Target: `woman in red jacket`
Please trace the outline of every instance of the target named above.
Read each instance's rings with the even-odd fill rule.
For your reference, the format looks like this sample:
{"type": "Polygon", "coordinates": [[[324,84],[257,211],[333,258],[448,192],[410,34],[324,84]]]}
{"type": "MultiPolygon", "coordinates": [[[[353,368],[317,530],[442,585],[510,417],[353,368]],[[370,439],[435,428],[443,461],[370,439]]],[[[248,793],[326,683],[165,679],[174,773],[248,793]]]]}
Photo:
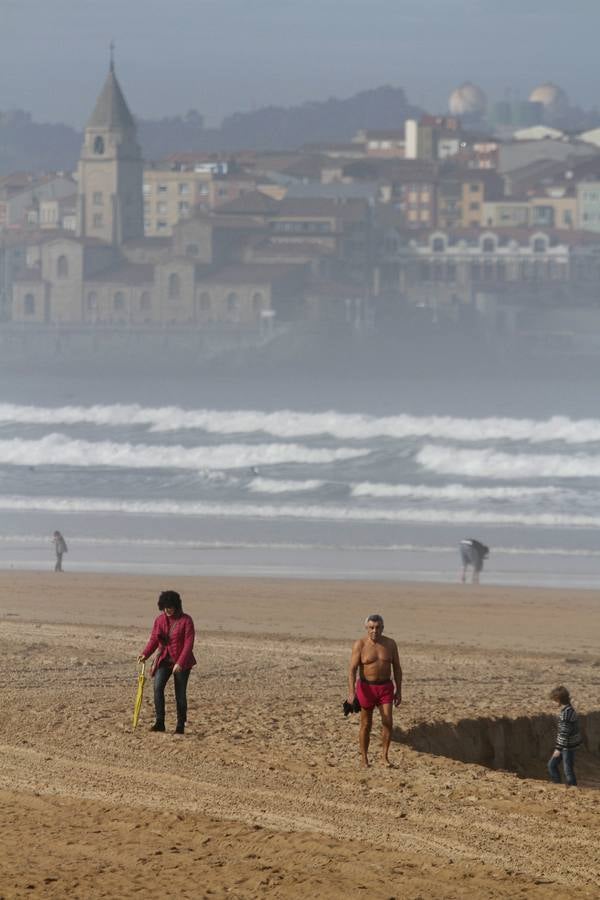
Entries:
{"type": "Polygon", "coordinates": [[[159,594],[158,607],[161,613],[155,620],[150,638],[145,648],[138,658],[139,662],[143,662],[159,647],[159,651],[153,663],[151,673],[154,679],[154,699],[156,720],[150,731],[165,732],[165,700],[164,693],[166,684],[173,673],[177,713],[176,734],[183,734],[187,717],[187,684],[191,670],[196,661],[192,652],[195,634],[193,619],[182,610],[181,596],[176,591],[166,591],[159,594]]]}

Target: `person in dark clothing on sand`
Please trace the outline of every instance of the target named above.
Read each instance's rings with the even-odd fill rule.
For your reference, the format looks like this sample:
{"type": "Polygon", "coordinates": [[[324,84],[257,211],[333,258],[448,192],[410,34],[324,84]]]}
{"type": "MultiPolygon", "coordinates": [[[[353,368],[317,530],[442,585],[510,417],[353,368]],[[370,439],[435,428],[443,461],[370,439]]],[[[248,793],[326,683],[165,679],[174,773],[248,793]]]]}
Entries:
{"type": "Polygon", "coordinates": [[[173,675],[177,713],[176,734],[184,734],[187,717],[187,685],[191,669],[196,663],[193,651],[195,632],[193,620],[189,615],[183,612],[181,596],[175,591],[166,591],[161,593],[158,602],[158,607],[161,613],[155,620],[150,638],[144,650],[138,657],[138,662],[143,662],[158,649],[151,671],[154,682],[154,698],[156,721],[150,730],[157,732],[165,732],[165,687],[169,679],[173,675]]]}
{"type": "Polygon", "coordinates": [[[459,548],[461,556],[462,568],[462,573],[461,580],[465,584],[468,566],[472,567],[472,583],[479,583],[479,577],[483,567],[484,561],[489,555],[489,548],[485,545],[478,541],[473,539],[465,539],[460,542],[459,548]]]}
{"type": "Polygon", "coordinates": [[[577,785],[574,765],[575,761],[575,752],[582,742],[577,713],[572,705],[568,689],[562,685],[553,689],[550,694],[550,699],[561,707],[558,719],[558,726],[554,752],[548,763],[548,769],[551,780],[555,783],[561,784],[560,766],[562,762],[566,787],[577,785]]]}
{"type": "Polygon", "coordinates": [[[57,572],[62,572],[62,560],[64,553],[68,552],[68,548],[65,540],[59,530],[54,530],[52,541],[55,548],[56,561],[54,571],[57,572]]]}

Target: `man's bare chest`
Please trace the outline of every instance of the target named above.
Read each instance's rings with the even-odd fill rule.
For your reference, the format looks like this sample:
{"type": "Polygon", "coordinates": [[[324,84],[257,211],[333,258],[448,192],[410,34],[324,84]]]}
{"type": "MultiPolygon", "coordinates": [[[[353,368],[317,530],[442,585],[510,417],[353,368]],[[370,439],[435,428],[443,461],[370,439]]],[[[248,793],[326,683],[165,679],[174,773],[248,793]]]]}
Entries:
{"type": "Polygon", "coordinates": [[[372,645],[364,644],[361,651],[361,664],[366,665],[377,663],[392,663],[392,654],[390,649],[385,645],[374,644],[372,645]]]}

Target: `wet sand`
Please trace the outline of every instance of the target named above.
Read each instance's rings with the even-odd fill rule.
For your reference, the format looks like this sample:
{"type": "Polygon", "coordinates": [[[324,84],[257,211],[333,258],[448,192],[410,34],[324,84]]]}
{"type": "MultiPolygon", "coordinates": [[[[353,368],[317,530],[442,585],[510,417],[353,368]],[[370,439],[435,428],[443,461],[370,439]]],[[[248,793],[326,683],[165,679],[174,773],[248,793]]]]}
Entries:
{"type": "Polygon", "coordinates": [[[158,897],[389,898],[598,897],[600,892],[600,702],[600,599],[592,592],[582,591],[372,583],[147,577],[4,572],[0,574],[2,713],[0,720],[0,820],[4,837],[0,858],[0,897],[158,897]],[[391,753],[396,769],[386,770],[378,763],[379,734],[373,734],[371,770],[359,769],[357,717],[342,717],[350,645],[368,612],[382,612],[388,634],[398,640],[405,676],[405,701],[398,712],[391,753]],[[160,589],[177,588],[196,623],[198,665],[189,682],[189,721],[186,736],[175,736],[172,690],[167,691],[167,734],[152,734],[151,683],[147,687],[139,729],[131,733],[131,715],[136,688],[135,657],[146,641],[160,589]],[[553,709],[546,699],[550,686],[566,682],[585,721],[589,748],[578,759],[581,788],[567,791],[544,781],[544,761],[552,750],[553,709]]]}

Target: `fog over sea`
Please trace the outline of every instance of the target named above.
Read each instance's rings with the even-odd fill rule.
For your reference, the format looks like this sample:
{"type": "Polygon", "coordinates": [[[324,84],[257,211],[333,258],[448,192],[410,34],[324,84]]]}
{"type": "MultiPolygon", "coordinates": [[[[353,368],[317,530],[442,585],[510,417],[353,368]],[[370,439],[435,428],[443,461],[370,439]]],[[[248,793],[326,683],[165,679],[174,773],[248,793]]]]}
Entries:
{"type": "Polygon", "coordinates": [[[473,536],[492,547],[484,574],[487,583],[600,586],[600,426],[593,386],[541,383],[516,390],[514,385],[373,380],[356,384],[313,377],[284,384],[275,378],[199,374],[192,379],[93,378],[4,373],[0,390],[0,567],[47,569],[54,565],[50,537],[55,527],[63,532],[69,545],[65,569],[176,574],[233,574],[455,581],[459,575],[458,541],[473,536]]]}

